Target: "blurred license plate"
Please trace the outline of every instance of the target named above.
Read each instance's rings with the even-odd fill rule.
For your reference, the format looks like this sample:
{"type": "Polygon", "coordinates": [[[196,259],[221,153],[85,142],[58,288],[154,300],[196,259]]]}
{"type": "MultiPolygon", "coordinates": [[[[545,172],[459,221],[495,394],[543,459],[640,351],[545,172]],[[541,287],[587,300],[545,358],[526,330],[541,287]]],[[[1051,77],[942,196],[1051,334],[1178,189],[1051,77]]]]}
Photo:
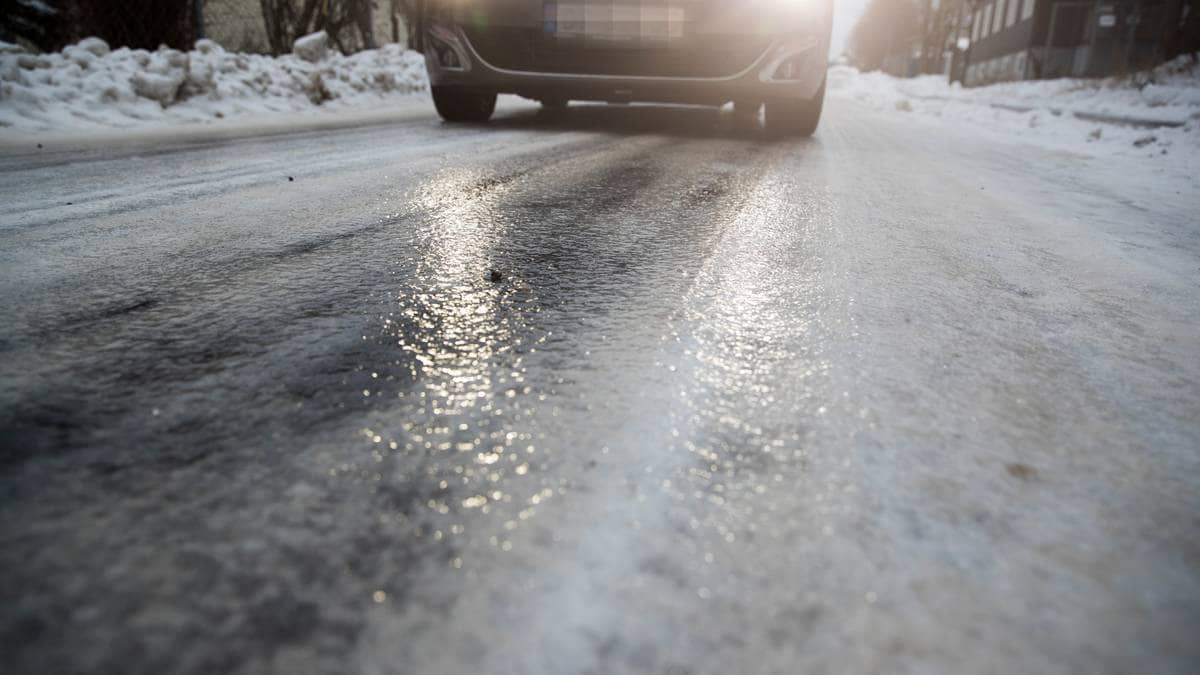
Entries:
{"type": "Polygon", "coordinates": [[[543,31],[558,37],[637,42],[667,41],[682,38],[684,33],[685,11],[683,6],[666,4],[585,2],[544,2],[543,31]]]}

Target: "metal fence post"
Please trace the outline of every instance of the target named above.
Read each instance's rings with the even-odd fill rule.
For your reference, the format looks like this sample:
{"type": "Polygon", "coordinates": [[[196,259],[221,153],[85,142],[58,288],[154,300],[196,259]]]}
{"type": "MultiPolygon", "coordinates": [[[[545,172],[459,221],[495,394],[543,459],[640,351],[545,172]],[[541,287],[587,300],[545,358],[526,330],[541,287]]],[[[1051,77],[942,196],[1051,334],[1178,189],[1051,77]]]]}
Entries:
{"type": "Polygon", "coordinates": [[[207,38],[204,17],[204,0],[192,0],[192,15],[194,39],[197,40],[207,38]]]}

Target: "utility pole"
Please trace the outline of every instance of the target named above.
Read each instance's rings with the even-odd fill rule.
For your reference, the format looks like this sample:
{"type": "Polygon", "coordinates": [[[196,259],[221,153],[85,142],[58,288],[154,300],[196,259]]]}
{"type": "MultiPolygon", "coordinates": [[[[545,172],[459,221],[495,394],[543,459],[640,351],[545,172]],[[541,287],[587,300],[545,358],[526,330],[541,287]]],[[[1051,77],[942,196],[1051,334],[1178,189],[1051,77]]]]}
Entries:
{"type": "MultiPolygon", "coordinates": [[[[952,52],[952,61],[948,80],[953,84],[957,72],[959,82],[965,85],[965,71],[970,50],[972,45],[968,35],[968,43],[965,49],[959,47],[963,37],[962,33],[964,28],[963,11],[969,0],[959,0],[954,35],[954,44],[952,52]]],[[[973,17],[973,12],[967,15],[973,17]]]]}

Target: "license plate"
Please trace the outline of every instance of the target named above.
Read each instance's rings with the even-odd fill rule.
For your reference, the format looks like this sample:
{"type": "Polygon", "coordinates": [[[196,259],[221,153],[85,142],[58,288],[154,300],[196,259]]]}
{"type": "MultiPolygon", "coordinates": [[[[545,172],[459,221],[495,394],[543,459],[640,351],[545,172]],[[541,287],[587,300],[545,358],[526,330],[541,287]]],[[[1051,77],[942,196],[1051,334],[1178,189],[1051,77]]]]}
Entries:
{"type": "Polygon", "coordinates": [[[681,5],[593,2],[544,2],[543,32],[557,37],[628,42],[664,42],[684,37],[685,8],[681,5]]]}

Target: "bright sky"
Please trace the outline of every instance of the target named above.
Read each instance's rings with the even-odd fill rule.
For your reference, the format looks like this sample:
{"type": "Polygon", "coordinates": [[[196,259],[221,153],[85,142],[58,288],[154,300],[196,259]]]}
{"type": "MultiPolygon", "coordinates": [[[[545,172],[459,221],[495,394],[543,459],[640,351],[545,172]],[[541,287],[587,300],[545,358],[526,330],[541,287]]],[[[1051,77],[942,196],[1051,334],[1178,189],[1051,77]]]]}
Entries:
{"type": "Polygon", "coordinates": [[[867,0],[834,0],[834,16],[830,56],[840,55],[845,46],[846,39],[855,22],[863,12],[867,4],[867,0]]]}

